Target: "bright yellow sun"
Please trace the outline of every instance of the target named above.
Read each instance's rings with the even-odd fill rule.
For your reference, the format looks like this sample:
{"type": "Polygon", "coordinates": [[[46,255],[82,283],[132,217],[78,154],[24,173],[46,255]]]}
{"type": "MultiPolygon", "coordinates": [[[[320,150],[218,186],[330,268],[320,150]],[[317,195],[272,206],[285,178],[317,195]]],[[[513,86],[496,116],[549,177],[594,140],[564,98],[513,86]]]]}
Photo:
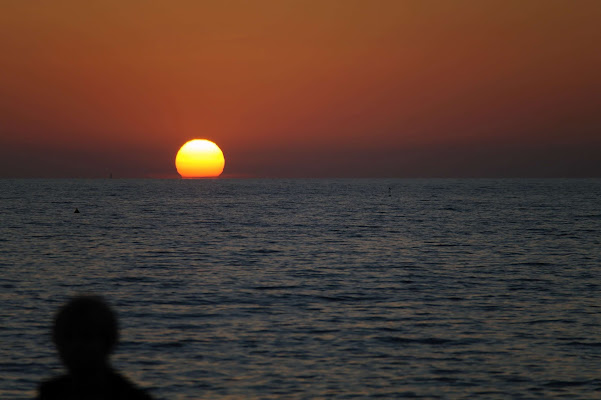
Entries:
{"type": "Polygon", "coordinates": [[[195,139],[187,142],[181,147],[177,154],[175,161],[176,168],[179,174],[184,178],[198,178],[217,177],[223,172],[225,161],[223,153],[219,147],[214,143],[208,140],[202,139],[195,139]]]}

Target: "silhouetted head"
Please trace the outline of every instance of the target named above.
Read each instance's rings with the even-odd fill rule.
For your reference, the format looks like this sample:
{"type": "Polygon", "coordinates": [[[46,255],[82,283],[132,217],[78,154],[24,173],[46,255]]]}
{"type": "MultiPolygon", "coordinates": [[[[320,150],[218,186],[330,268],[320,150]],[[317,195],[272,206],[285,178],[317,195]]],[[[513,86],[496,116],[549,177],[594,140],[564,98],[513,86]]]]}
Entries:
{"type": "Polygon", "coordinates": [[[76,297],[60,308],[55,317],[52,333],[52,338],[58,350],[61,360],[72,375],[79,376],[90,376],[109,367],[108,359],[115,348],[118,340],[118,327],[116,315],[101,297],[85,295],[76,297]]]}

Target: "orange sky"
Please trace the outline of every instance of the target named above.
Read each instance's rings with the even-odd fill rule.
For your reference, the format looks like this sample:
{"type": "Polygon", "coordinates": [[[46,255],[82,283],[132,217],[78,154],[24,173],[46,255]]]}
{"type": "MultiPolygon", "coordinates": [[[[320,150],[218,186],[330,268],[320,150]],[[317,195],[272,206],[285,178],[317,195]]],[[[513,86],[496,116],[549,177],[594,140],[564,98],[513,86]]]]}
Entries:
{"type": "Polygon", "coordinates": [[[115,177],[176,177],[175,155],[182,144],[193,138],[208,138],[221,146],[226,158],[225,176],[282,177],[364,177],[601,176],[601,0],[534,1],[325,0],[187,1],[39,1],[3,0],[0,4],[0,177],[105,177],[111,171],[115,177]]]}

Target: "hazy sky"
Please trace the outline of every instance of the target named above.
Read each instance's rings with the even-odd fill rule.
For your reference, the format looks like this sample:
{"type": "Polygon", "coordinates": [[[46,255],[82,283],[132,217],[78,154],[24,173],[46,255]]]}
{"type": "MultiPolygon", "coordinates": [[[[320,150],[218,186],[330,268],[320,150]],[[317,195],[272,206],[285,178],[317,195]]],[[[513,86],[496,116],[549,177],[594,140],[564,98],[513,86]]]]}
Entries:
{"type": "Polygon", "coordinates": [[[113,0],[91,1],[43,1],[1,0],[0,5],[0,177],[103,177],[112,172],[115,177],[176,177],[175,154],[184,141],[203,137],[218,143],[226,157],[224,176],[290,177],[490,177],[601,176],[601,0],[438,1],[371,0],[135,1],[113,0]]]}

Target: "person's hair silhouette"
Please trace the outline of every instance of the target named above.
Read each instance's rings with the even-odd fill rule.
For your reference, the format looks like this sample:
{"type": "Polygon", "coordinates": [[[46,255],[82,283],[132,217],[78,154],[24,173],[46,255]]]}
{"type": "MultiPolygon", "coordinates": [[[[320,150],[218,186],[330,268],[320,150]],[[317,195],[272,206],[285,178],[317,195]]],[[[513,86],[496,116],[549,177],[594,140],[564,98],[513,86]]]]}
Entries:
{"type": "Polygon", "coordinates": [[[38,390],[38,399],[43,400],[61,399],[65,400],[70,399],[142,399],[147,400],[152,398],[112,369],[109,358],[118,343],[118,325],[116,315],[101,297],[85,295],[75,297],[59,309],[55,317],[52,332],[52,339],[58,351],[60,358],[67,370],[68,374],[54,378],[41,384],[38,390]]]}

